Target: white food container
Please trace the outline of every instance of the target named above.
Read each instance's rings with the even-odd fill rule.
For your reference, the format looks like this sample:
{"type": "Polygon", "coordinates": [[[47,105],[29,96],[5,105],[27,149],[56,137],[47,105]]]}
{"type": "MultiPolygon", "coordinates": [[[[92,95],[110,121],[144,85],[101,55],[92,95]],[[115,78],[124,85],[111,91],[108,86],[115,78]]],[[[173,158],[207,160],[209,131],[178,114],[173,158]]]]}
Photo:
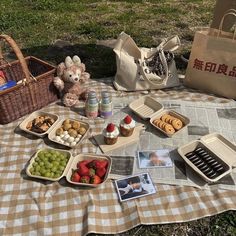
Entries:
{"type": "Polygon", "coordinates": [[[136,100],[129,104],[129,108],[135,113],[143,119],[146,119],[144,120],[150,119],[150,122],[152,126],[153,126],[161,132],[165,134],[166,136],[171,137],[179,132],[189,124],[190,122],[189,118],[173,110],[165,110],[162,104],[150,96],[145,96],[136,100]],[[176,130],[174,134],[169,134],[162,129],[156,126],[153,122],[155,119],[159,119],[163,114],[168,114],[177,118],[181,120],[183,124],[182,128],[178,130],[176,130]]]}
{"type": "Polygon", "coordinates": [[[193,141],[189,143],[178,148],[178,152],[185,162],[204,179],[208,182],[215,182],[219,180],[230,173],[231,173],[232,169],[232,167],[236,167],[236,146],[231,142],[218,133],[214,133],[207,135],[203,136],[200,140],[193,141]],[[199,147],[200,147],[204,149],[213,156],[213,158],[223,166],[223,172],[219,175],[214,178],[210,178],[205,174],[191,161],[189,159],[186,155],[187,154],[194,151],[194,150],[199,147]]]}
{"type": "Polygon", "coordinates": [[[67,181],[72,184],[74,185],[92,187],[96,187],[105,182],[108,178],[111,168],[112,160],[109,156],[105,155],[87,154],[80,154],[76,156],[73,157],[71,153],[68,151],[57,149],[48,148],[45,148],[38,150],[35,154],[31,159],[26,169],[26,174],[30,177],[40,179],[47,180],[55,182],[60,180],[61,178],[66,177],[67,181]],[[61,176],[57,178],[49,178],[41,176],[32,175],[30,172],[30,169],[35,161],[37,157],[39,152],[44,151],[51,151],[49,150],[59,151],[57,152],[65,153],[69,155],[69,159],[65,168],[61,176]],[[103,179],[103,182],[99,184],[91,184],[75,182],[71,181],[72,171],[72,170],[77,169],[77,164],[79,161],[88,160],[95,160],[93,159],[97,159],[99,160],[104,159],[108,161],[108,165],[106,169],[107,171],[103,179]]]}

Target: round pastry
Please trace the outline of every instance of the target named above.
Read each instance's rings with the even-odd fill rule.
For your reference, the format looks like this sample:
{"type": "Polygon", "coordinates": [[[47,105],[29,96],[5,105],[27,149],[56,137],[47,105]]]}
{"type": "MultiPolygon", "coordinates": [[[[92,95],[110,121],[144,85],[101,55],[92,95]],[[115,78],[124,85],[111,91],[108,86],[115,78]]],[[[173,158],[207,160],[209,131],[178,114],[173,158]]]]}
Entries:
{"type": "Polygon", "coordinates": [[[168,134],[174,134],[175,132],[175,130],[172,125],[168,124],[167,123],[164,127],[164,131],[168,134]]]}
{"type": "Polygon", "coordinates": [[[181,120],[179,119],[174,119],[174,121],[173,119],[171,123],[175,130],[180,130],[183,126],[183,124],[181,120]]]}
{"type": "Polygon", "coordinates": [[[83,127],[80,127],[78,131],[78,132],[80,135],[84,135],[85,134],[87,130],[83,127]]]}
{"type": "Polygon", "coordinates": [[[153,119],[153,124],[158,127],[159,127],[159,123],[162,121],[159,119],[155,119],[154,121],[153,119]]]}
{"type": "Polygon", "coordinates": [[[167,120],[171,118],[171,116],[167,114],[164,114],[161,118],[162,121],[167,122],[167,120]]]}
{"type": "Polygon", "coordinates": [[[104,142],[109,145],[112,145],[116,143],[118,139],[119,134],[119,130],[117,126],[116,127],[113,123],[109,123],[111,124],[108,124],[106,128],[103,130],[104,142]]]}
{"type": "Polygon", "coordinates": [[[77,131],[73,129],[69,129],[68,132],[69,136],[73,137],[74,138],[78,137],[77,136],[77,131]]]}
{"type": "Polygon", "coordinates": [[[62,135],[64,131],[62,127],[60,129],[59,127],[56,131],[56,135],[58,136],[62,135]]]}
{"type": "Polygon", "coordinates": [[[63,129],[67,131],[70,129],[72,128],[70,127],[72,127],[70,123],[65,123],[67,124],[63,124],[63,129]]]}
{"type": "Polygon", "coordinates": [[[69,119],[66,119],[65,121],[64,119],[63,126],[66,124],[70,124],[70,120],[69,119]]]}
{"type": "Polygon", "coordinates": [[[132,116],[127,115],[122,121],[121,119],[120,126],[120,131],[123,136],[128,137],[132,135],[135,127],[135,121],[130,117],[132,116]]]}
{"type": "Polygon", "coordinates": [[[162,128],[160,129],[165,130],[165,126],[168,125],[168,124],[162,121],[159,123],[159,128],[162,128]]]}
{"type": "Polygon", "coordinates": [[[78,130],[80,127],[80,123],[77,121],[73,121],[72,126],[73,129],[78,130]]]}

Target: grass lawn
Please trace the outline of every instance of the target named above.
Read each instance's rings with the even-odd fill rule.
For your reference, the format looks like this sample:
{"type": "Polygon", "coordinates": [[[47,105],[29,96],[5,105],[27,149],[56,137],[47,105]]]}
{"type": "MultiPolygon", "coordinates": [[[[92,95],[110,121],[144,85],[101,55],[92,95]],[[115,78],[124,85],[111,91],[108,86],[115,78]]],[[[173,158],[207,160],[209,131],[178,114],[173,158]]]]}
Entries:
{"type": "MultiPolygon", "coordinates": [[[[33,55],[56,64],[64,60],[66,55],[71,55],[78,54],[87,66],[87,70],[91,73],[93,78],[98,78],[115,75],[115,58],[111,49],[97,44],[103,40],[110,40],[116,38],[119,33],[123,31],[133,36],[138,45],[143,46],[152,47],[158,45],[158,39],[169,36],[175,35],[179,35],[183,45],[176,53],[178,69],[183,70],[184,66],[180,63],[179,56],[184,53],[190,51],[193,38],[195,32],[190,28],[201,26],[208,26],[211,19],[215,0],[152,0],[148,1],[142,0],[134,0],[120,1],[114,0],[110,1],[100,0],[24,0],[0,0],[0,32],[11,35],[18,43],[25,55],[33,55]]],[[[236,215],[234,211],[230,211],[219,215],[187,223],[149,226],[140,226],[125,233],[119,234],[123,236],[132,235],[152,236],[157,235],[175,235],[179,236],[186,235],[198,236],[203,235],[236,235],[236,215]]],[[[10,49],[4,47],[6,52],[10,49]]]]}

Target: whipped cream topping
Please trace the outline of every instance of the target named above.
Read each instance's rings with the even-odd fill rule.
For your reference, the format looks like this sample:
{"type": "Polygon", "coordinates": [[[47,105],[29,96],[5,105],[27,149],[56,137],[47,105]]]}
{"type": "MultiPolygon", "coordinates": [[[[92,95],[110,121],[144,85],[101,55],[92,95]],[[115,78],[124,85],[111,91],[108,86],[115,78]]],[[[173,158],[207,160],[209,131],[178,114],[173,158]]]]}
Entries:
{"type": "Polygon", "coordinates": [[[108,132],[106,128],[103,130],[103,135],[108,138],[116,138],[119,134],[119,130],[115,125],[115,127],[114,131],[110,132],[108,132]]]}
{"type": "Polygon", "coordinates": [[[126,129],[131,129],[135,127],[135,120],[134,122],[133,118],[130,124],[126,124],[124,121],[124,119],[123,119],[120,124],[120,126],[126,129]]]}

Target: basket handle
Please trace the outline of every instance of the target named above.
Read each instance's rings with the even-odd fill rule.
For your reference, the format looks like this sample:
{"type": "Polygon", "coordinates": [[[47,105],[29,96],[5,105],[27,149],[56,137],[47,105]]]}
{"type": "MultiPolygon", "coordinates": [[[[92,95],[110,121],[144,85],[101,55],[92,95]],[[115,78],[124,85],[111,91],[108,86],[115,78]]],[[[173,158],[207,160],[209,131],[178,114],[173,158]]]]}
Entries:
{"type": "MultiPolygon", "coordinates": [[[[10,45],[18,59],[22,68],[22,70],[25,76],[27,82],[31,81],[30,80],[30,73],[27,64],[23,55],[20,49],[16,43],[10,36],[2,34],[1,36],[0,34],[0,40],[4,40],[10,45]]],[[[2,60],[4,59],[1,48],[0,50],[0,60],[2,60]]]]}

